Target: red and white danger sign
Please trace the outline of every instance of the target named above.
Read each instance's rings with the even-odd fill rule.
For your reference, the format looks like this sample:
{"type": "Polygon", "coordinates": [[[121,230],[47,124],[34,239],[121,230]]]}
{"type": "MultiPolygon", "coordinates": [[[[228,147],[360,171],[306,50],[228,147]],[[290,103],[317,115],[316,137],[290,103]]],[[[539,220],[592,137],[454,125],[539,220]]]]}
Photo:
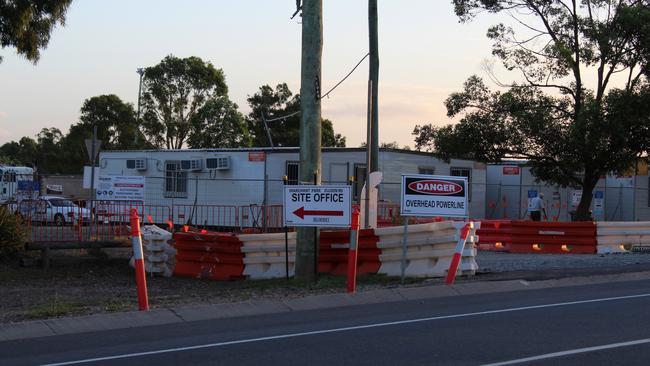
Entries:
{"type": "Polygon", "coordinates": [[[468,217],[467,196],[467,179],[463,177],[440,176],[428,175],[402,175],[401,204],[401,216],[432,216],[455,217],[468,217]]]}

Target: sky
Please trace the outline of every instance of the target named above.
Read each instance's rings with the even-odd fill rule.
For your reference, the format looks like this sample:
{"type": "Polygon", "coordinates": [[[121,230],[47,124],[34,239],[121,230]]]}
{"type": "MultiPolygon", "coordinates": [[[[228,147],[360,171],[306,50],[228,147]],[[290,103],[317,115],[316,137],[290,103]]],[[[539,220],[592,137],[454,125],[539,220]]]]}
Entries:
{"type": "MultiPolygon", "coordinates": [[[[65,27],[57,27],[36,66],[18,55],[13,48],[0,49],[4,59],[0,66],[0,144],[26,136],[34,137],[43,127],[59,127],[64,133],[79,119],[79,111],[85,99],[102,94],[114,94],[136,106],[139,80],[136,68],[156,65],[169,53],[179,57],[197,56],[224,70],[229,88],[229,95],[245,115],[250,111],[245,99],[256,92],[261,85],[286,82],[292,91],[299,92],[301,29],[299,17],[289,20],[295,9],[295,0],[137,0],[117,0],[105,1],[75,0],[68,12],[65,27]]],[[[379,133],[381,141],[413,146],[412,130],[416,124],[432,123],[442,125],[454,122],[447,118],[443,102],[450,93],[460,90],[464,81],[473,74],[486,77],[481,65],[490,58],[490,42],[485,35],[488,26],[496,22],[494,16],[479,17],[471,23],[459,23],[449,0],[379,0],[379,133]]],[[[368,50],[367,0],[323,0],[324,16],[324,34],[322,88],[325,92],[346,75],[368,50]]],[[[368,64],[367,60],[323,102],[322,116],[333,121],[335,131],[347,137],[347,146],[358,146],[365,140],[366,124],[368,64]]]]}

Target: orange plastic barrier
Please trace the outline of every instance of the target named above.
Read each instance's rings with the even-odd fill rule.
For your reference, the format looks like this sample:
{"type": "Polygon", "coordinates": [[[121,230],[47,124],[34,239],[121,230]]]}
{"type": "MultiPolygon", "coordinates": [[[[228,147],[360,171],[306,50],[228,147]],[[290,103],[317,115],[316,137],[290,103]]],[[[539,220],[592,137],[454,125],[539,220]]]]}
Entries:
{"type": "MultiPolygon", "coordinates": [[[[350,235],[349,230],[343,231],[320,231],[319,269],[319,272],[340,275],[345,275],[347,272],[347,266],[350,235]]],[[[371,229],[359,230],[358,254],[357,255],[358,261],[357,274],[377,273],[381,265],[379,258],[381,250],[377,248],[378,237],[374,235],[374,230],[371,229]]]]}
{"type": "Polygon", "coordinates": [[[597,252],[596,230],[596,226],[594,222],[544,222],[522,221],[512,221],[511,226],[512,243],[507,250],[512,253],[571,253],[580,254],[597,252]]]}
{"type": "Polygon", "coordinates": [[[478,249],[492,251],[508,251],[512,242],[512,231],[511,220],[482,220],[480,228],[477,232],[479,238],[478,245],[478,249]]]}
{"type": "Polygon", "coordinates": [[[174,275],[217,280],[230,280],[243,278],[244,265],[243,261],[244,255],[241,250],[242,242],[235,236],[229,233],[201,232],[194,232],[178,232],[173,235],[177,251],[174,275]]]}

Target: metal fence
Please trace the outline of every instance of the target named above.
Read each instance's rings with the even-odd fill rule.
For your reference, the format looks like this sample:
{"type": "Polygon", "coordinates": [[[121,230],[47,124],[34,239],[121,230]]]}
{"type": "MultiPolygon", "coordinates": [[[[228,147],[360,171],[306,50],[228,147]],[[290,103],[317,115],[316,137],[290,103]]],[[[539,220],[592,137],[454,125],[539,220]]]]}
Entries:
{"type": "MultiPolygon", "coordinates": [[[[146,177],[145,201],[77,200],[73,201],[62,199],[58,202],[52,197],[45,200],[37,197],[48,192],[38,191],[37,179],[33,177],[16,178],[1,187],[14,195],[4,202],[8,209],[22,217],[31,234],[31,241],[88,241],[121,240],[126,237],[130,208],[137,208],[143,221],[174,229],[190,226],[222,231],[242,232],[246,231],[273,232],[283,230],[282,203],[284,180],[270,179],[212,179],[189,177],[180,185],[171,178],[158,178],[146,177]]],[[[579,198],[575,189],[549,186],[541,184],[525,185],[488,184],[471,181],[473,207],[481,209],[471,213],[473,219],[528,219],[528,198],[533,194],[544,192],[549,221],[569,221],[579,198]]],[[[650,196],[648,192],[648,177],[634,177],[627,186],[600,185],[596,188],[592,205],[595,219],[606,221],[629,221],[650,220],[650,196]]],[[[399,203],[400,182],[383,182],[380,186],[380,201],[378,205],[378,226],[402,225],[399,203]]],[[[358,184],[353,184],[353,203],[358,203],[359,195],[358,184]]],[[[427,222],[431,218],[413,218],[414,222],[427,222]]],[[[342,182],[324,181],[323,184],[346,184],[342,182]]]]}

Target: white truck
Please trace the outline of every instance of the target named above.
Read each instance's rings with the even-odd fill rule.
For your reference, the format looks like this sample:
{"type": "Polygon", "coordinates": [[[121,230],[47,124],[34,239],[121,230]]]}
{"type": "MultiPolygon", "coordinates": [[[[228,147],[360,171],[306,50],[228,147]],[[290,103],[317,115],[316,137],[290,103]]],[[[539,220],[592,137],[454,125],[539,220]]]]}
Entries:
{"type": "Polygon", "coordinates": [[[38,182],[34,182],[34,169],[29,167],[10,166],[0,165],[0,204],[3,204],[10,200],[20,201],[37,197],[39,193],[38,182]]]}

